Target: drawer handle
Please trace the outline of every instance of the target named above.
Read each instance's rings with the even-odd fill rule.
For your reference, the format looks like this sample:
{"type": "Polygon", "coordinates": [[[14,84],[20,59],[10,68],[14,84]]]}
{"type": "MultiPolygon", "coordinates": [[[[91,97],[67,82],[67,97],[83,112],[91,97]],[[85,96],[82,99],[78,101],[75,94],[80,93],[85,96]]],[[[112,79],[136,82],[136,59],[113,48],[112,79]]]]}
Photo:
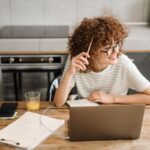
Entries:
{"type": "Polygon", "coordinates": [[[133,59],[129,59],[133,62],[136,60],[133,59]]]}

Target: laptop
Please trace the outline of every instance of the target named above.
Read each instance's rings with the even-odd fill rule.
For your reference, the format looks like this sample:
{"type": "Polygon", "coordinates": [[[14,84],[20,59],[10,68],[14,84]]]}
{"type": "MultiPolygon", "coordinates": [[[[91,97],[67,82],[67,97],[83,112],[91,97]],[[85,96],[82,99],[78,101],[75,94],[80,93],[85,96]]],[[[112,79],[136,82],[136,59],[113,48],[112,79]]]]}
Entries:
{"type": "Polygon", "coordinates": [[[71,141],[78,141],[97,140],[105,140],[126,139],[136,139],[140,137],[141,128],[142,124],[145,106],[144,104],[121,105],[118,104],[116,105],[112,104],[112,105],[89,106],[87,107],[70,107],[70,118],[68,124],[68,130],[69,136],[71,141]]]}

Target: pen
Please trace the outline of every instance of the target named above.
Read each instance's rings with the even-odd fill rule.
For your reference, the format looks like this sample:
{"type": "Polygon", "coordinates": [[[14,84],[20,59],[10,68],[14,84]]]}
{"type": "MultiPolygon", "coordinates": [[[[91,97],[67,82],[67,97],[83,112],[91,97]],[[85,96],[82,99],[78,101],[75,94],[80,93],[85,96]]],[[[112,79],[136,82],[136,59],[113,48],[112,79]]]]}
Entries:
{"type": "MultiPolygon", "coordinates": [[[[89,54],[89,52],[91,48],[93,41],[93,35],[90,42],[90,43],[88,47],[87,53],[89,54]]],[[[86,56],[85,58],[87,58],[86,56]]],[[[85,64],[85,63],[84,62],[84,64],[85,64]]],[[[80,72],[81,72],[81,71],[80,70],[80,72]]]]}
{"type": "Polygon", "coordinates": [[[93,41],[93,35],[92,37],[87,51],[88,55],[89,53],[89,52],[91,48],[93,41]]]}

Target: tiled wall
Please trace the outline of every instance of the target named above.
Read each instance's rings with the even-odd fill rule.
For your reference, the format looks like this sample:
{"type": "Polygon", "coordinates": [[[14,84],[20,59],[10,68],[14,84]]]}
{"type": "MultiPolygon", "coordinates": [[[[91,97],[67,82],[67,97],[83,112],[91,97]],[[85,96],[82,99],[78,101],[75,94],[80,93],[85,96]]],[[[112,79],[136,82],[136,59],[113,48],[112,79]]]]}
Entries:
{"type": "MultiPolygon", "coordinates": [[[[0,38],[12,38],[10,37],[20,38],[20,33],[24,33],[22,38],[26,38],[26,34],[31,38],[37,37],[42,38],[40,37],[50,38],[54,33],[63,34],[60,38],[64,37],[64,33],[59,30],[55,29],[49,29],[49,25],[56,25],[69,26],[72,32],[73,27],[85,17],[90,17],[102,15],[114,15],[120,18],[123,22],[128,23],[138,24],[139,22],[146,23],[150,21],[150,0],[0,0],[0,38]]],[[[33,49],[36,50],[58,49],[63,48],[65,44],[62,41],[58,43],[63,43],[62,45],[58,44],[54,41],[49,41],[49,39],[36,39],[34,42],[36,46],[33,47],[34,44],[28,44],[31,39],[20,39],[16,39],[9,41],[9,39],[0,39],[0,50],[18,49],[20,50],[23,49],[29,50],[33,49]],[[52,42],[51,47],[48,46],[50,42],[52,42]],[[17,45],[21,44],[21,48],[17,45]],[[20,43],[23,42],[24,44],[20,43]]],[[[141,32],[137,30],[140,36],[141,38],[141,32]]],[[[146,33],[150,30],[147,28],[146,33]]],[[[137,50],[138,48],[133,47],[137,50]]],[[[65,38],[61,40],[66,40],[65,38]]],[[[129,46],[132,44],[128,44],[129,46]]],[[[145,34],[144,37],[145,40],[145,34]]]]}
{"type": "Polygon", "coordinates": [[[34,25],[63,24],[72,25],[81,20],[82,18],[87,17],[96,16],[104,14],[113,14],[117,16],[125,22],[148,22],[148,21],[150,17],[150,0],[0,0],[0,24],[1,26],[6,25],[34,25]]]}

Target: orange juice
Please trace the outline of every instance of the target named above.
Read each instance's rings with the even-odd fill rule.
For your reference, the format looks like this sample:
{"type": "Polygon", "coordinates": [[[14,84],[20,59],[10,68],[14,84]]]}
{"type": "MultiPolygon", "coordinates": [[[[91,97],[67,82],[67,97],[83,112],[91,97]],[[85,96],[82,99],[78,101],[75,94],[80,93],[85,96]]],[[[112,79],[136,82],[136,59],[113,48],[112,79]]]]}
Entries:
{"type": "Polygon", "coordinates": [[[40,106],[40,92],[36,91],[29,91],[25,93],[26,104],[27,110],[32,110],[30,111],[39,110],[40,106]]]}
{"type": "Polygon", "coordinates": [[[34,100],[29,100],[31,101],[27,101],[26,104],[27,110],[32,110],[30,111],[34,110],[33,111],[35,110],[39,110],[40,106],[40,101],[34,100]]]}

